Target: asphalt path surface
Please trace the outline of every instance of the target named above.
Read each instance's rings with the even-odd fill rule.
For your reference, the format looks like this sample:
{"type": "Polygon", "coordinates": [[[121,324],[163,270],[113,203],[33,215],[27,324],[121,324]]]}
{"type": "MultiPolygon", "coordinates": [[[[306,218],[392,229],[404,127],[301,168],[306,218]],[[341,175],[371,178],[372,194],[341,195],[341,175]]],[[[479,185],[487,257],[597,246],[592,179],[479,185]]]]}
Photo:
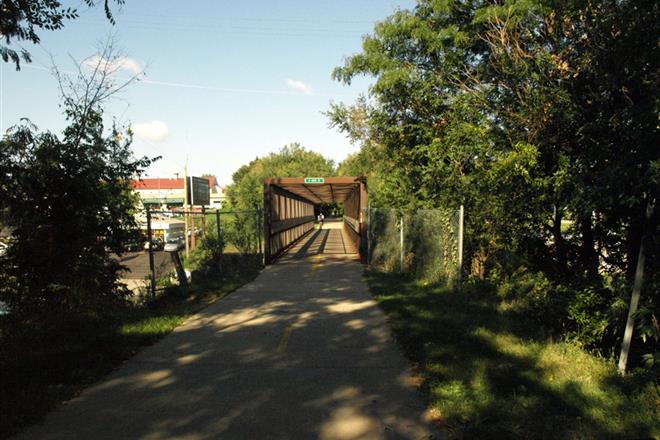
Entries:
{"type": "Polygon", "coordinates": [[[431,426],[424,421],[424,406],[412,380],[407,363],[392,340],[384,315],[370,295],[362,276],[363,269],[341,230],[327,229],[313,232],[276,264],[268,267],[253,281],[188,320],[167,337],[141,352],[104,380],[50,414],[41,425],[34,426],[20,435],[20,439],[249,439],[412,439],[433,438],[431,426]]]}

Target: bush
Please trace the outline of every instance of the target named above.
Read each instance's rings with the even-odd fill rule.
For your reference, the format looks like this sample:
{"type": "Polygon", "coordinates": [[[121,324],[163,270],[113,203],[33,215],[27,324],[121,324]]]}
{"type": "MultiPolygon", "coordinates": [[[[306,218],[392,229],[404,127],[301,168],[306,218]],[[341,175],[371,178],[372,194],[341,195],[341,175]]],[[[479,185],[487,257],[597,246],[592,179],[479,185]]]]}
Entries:
{"type": "Polygon", "coordinates": [[[567,308],[570,301],[570,290],[564,286],[555,284],[542,272],[533,272],[524,267],[520,267],[511,276],[503,278],[497,285],[498,295],[509,302],[515,311],[522,314],[542,326],[542,330],[556,336],[564,331],[567,325],[567,308]]]}

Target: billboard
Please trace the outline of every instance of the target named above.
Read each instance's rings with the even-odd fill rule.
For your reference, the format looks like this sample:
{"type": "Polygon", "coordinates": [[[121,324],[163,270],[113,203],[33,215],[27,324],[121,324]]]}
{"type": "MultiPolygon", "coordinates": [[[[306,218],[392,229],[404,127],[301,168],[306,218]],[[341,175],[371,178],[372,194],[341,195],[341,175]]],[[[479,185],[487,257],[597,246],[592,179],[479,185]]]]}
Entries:
{"type": "Polygon", "coordinates": [[[206,178],[190,176],[189,179],[187,191],[188,191],[188,198],[190,205],[201,206],[210,204],[210,193],[209,182],[206,178]]]}

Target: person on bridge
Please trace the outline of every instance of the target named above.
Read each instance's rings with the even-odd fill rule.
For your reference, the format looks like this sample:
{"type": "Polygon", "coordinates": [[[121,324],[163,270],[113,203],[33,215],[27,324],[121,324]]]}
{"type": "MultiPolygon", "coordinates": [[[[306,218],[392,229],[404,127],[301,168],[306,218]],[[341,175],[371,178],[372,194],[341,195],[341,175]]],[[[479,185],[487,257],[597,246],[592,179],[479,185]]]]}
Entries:
{"type": "Polygon", "coordinates": [[[318,218],[319,225],[319,229],[322,229],[323,225],[324,217],[323,213],[319,213],[318,218]]]}

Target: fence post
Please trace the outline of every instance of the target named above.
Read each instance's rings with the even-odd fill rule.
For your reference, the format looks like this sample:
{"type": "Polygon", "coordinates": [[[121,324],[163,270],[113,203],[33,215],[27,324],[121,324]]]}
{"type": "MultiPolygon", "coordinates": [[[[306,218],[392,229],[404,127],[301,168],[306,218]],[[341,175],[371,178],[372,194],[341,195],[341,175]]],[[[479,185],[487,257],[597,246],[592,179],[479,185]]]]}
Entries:
{"type": "Polygon", "coordinates": [[[220,251],[222,255],[223,242],[222,244],[221,225],[221,220],[220,211],[216,209],[215,213],[216,217],[216,223],[218,242],[219,247],[220,245],[220,251]]]}
{"type": "Polygon", "coordinates": [[[151,212],[148,206],[146,209],[147,223],[147,237],[149,246],[148,249],[149,256],[150,278],[150,291],[152,299],[155,298],[156,281],[155,277],[154,258],[153,251],[152,230],[151,219],[152,221],[151,212]]]}
{"type": "Polygon", "coordinates": [[[205,228],[206,222],[206,216],[205,207],[203,204],[201,208],[202,213],[201,218],[201,233],[202,237],[204,237],[206,232],[206,226],[205,228]]]}
{"type": "Polygon", "coordinates": [[[460,205],[459,210],[458,238],[458,259],[457,276],[457,291],[460,293],[462,289],[462,277],[463,255],[464,226],[464,205],[460,205]]]}
{"type": "Polygon", "coordinates": [[[371,259],[371,215],[370,202],[368,202],[367,213],[367,265],[370,265],[371,259]]]}
{"type": "Polygon", "coordinates": [[[404,271],[404,215],[402,211],[401,213],[400,224],[400,272],[403,273],[404,271]]]}

